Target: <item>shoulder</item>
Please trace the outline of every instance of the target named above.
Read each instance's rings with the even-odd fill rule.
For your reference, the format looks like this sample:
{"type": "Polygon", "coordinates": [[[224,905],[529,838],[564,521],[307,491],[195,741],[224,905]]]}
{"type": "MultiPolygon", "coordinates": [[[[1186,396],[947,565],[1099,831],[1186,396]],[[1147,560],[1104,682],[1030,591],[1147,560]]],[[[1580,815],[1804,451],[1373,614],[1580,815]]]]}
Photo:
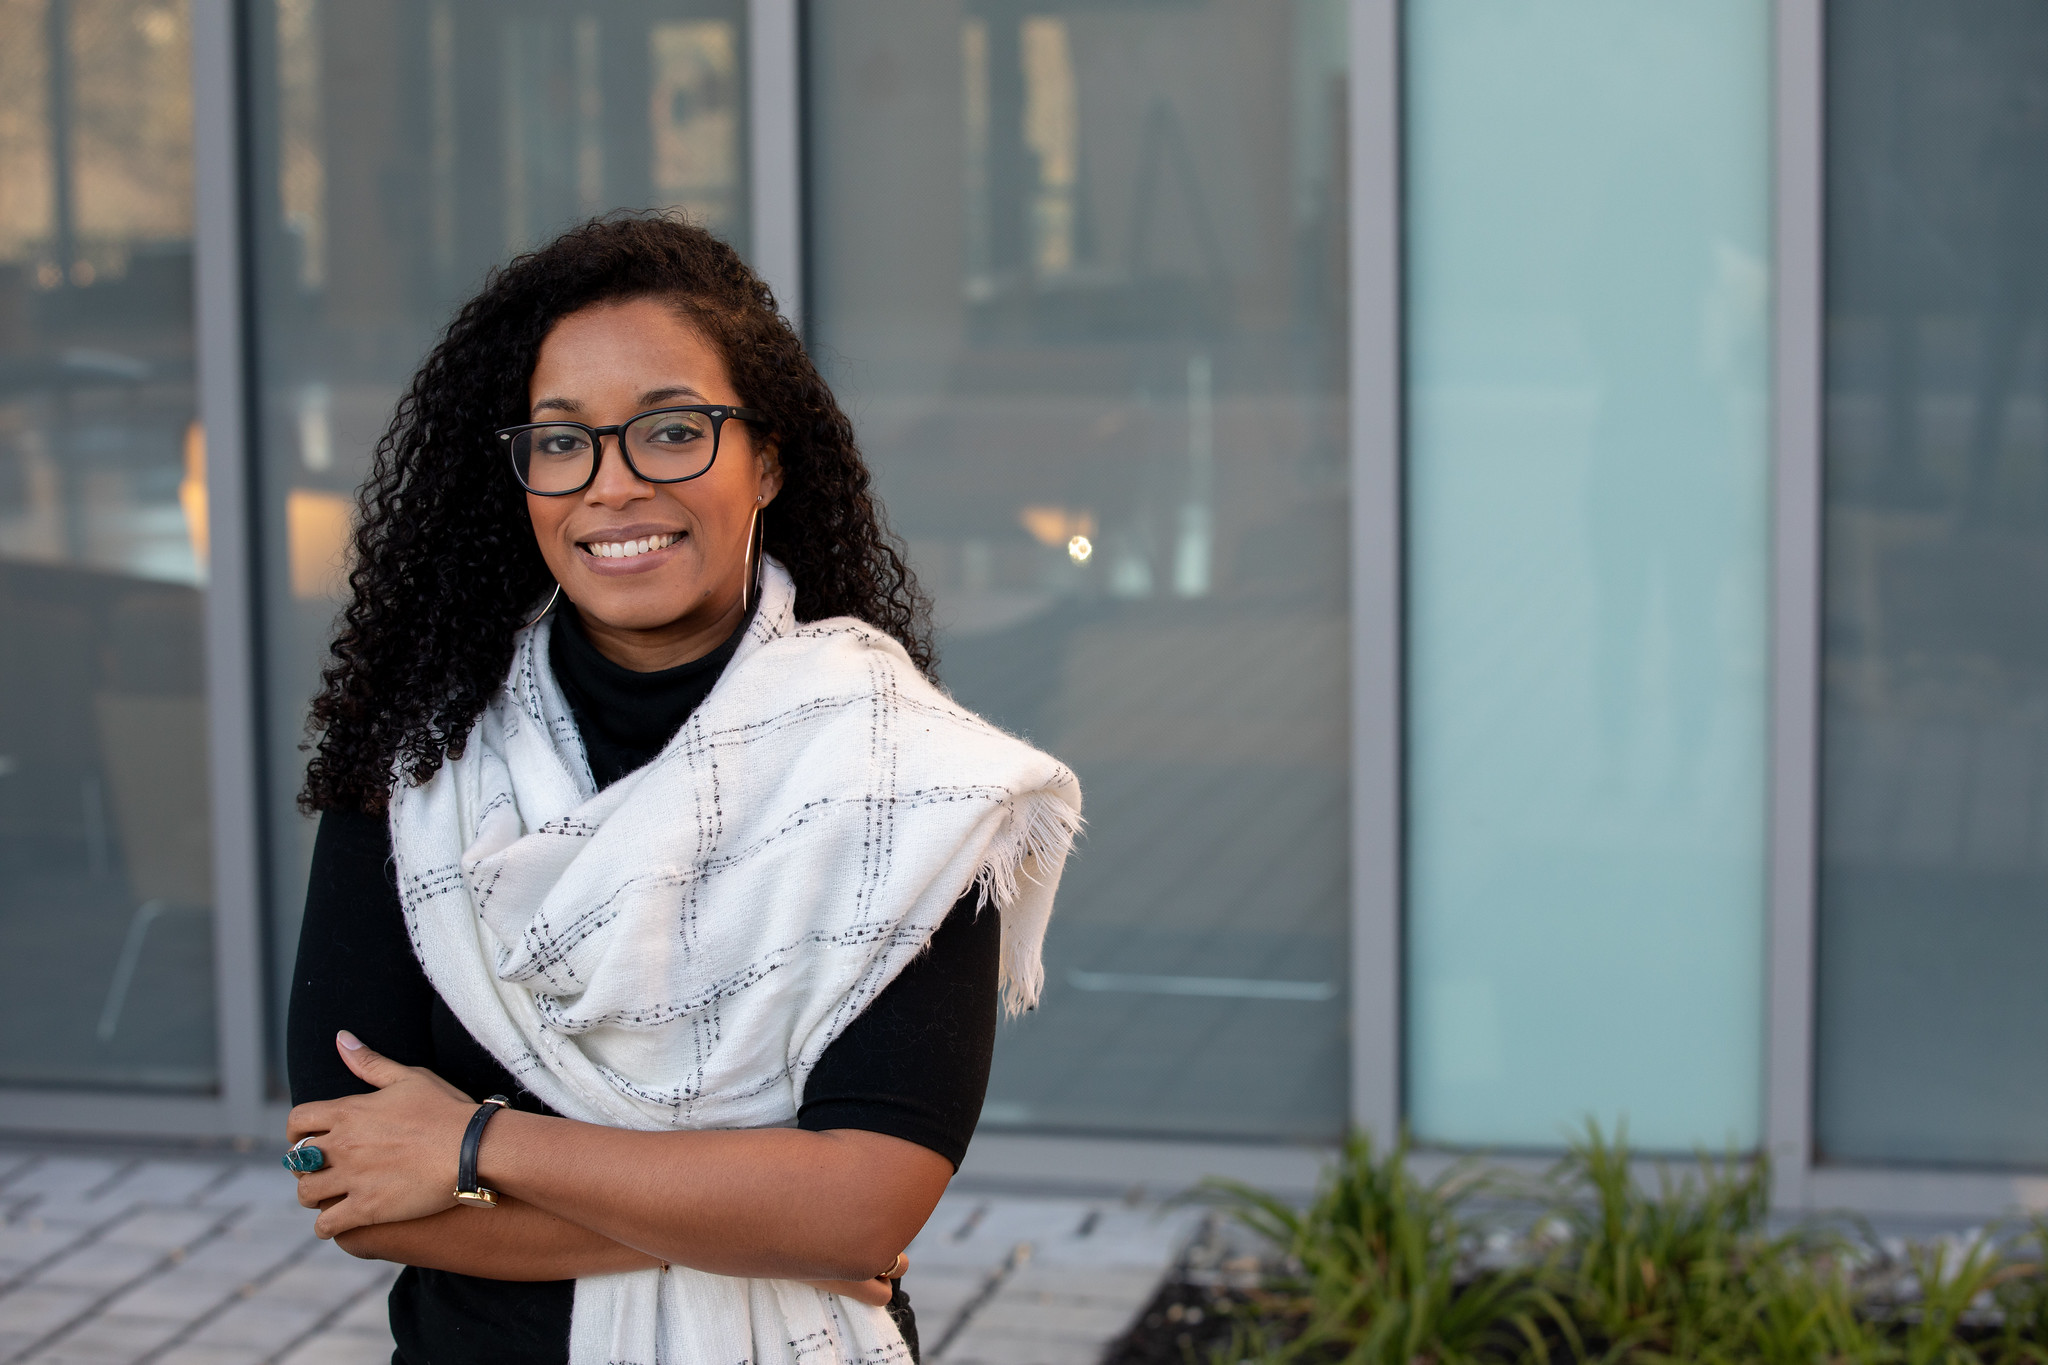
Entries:
{"type": "Polygon", "coordinates": [[[312,861],[313,875],[317,878],[324,874],[330,878],[368,870],[381,871],[392,854],[388,818],[386,814],[336,809],[321,813],[316,831],[312,861]]]}
{"type": "Polygon", "coordinates": [[[299,939],[300,977],[310,968],[323,979],[347,964],[347,970],[416,972],[396,885],[388,827],[382,815],[350,811],[327,811],[320,818],[311,859],[299,939]]]}
{"type": "Polygon", "coordinates": [[[994,764],[1008,766],[1044,758],[1026,742],[961,705],[919,670],[900,642],[873,625],[849,616],[786,624],[735,659],[714,714],[704,721],[712,726],[736,718],[755,726],[765,718],[803,718],[812,731],[866,730],[875,715],[890,715],[922,732],[937,749],[963,761],[978,753],[994,764]]]}
{"type": "Polygon", "coordinates": [[[842,616],[792,624],[764,644],[760,653],[779,672],[831,688],[882,688],[934,700],[945,700],[943,692],[920,672],[900,642],[877,627],[853,617],[842,616]]]}

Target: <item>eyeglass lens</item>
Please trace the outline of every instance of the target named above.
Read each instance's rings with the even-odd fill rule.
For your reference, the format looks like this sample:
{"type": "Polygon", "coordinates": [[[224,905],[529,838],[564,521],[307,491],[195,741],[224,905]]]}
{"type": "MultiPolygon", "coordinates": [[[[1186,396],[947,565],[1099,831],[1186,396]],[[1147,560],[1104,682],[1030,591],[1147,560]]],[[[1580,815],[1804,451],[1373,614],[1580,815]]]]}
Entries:
{"type": "MultiPolygon", "coordinates": [[[[716,455],[718,426],[708,414],[694,412],[660,412],[640,415],[621,432],[621,445],[634,472],[650,482],[671,482],[692,479],[708,470],[716,455]]],[[[592,478],[597,449],[588,428],[570,424],[550,424],[518,432],[511,441],[511,454],[520,480],[529,488],[539,493],[568,492],[582,488],[592,478]]]]}

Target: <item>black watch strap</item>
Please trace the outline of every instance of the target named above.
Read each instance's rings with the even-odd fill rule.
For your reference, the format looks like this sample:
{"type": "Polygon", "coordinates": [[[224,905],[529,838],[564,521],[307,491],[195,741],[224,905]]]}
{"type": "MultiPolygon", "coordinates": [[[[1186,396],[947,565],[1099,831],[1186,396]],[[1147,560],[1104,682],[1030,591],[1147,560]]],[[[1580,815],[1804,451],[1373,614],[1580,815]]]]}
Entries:
{"type": "Polygon", "coordinates": [[[479,1186],[477,1170],[481,1141],[486,1123],[501,1109],[509,1105],[509,1099],[502,1095],[493,1095],[484,1101],[470,1119],[461,1142],[458,1167],[458,1183],[453,1197],[470,1204],[485,1207],[496,1207],[497,1192],[479,1186]]]}

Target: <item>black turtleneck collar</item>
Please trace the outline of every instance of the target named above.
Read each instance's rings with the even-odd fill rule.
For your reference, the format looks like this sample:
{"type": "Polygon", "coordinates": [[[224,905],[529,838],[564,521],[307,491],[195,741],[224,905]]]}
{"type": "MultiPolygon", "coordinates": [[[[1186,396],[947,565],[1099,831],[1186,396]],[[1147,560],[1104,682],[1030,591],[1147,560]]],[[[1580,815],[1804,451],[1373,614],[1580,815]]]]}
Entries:
{"type": "Polygon", "coordinates": [[[752,618],[751,611],[718,648],[698,659],[664,670],[638,673],[603,656],[588,637],[572,605],[556,615],[549,646],[549,664],[571,708],[585,746],[594,780],[601,789],[654,758],[709,693],[738,647],[752,618]]]}

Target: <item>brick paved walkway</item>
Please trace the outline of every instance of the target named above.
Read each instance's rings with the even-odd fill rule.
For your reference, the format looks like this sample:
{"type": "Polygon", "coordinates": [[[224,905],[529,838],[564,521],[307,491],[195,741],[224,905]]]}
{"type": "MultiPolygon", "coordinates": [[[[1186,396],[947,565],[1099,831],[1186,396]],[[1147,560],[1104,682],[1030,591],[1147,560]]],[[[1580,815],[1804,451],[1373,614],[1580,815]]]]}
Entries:
{"type": "Polygon", "coordinates": [[[1163,1215],[1155,1208],[1131,1207],[1113,1201],[987,1196],[956,1190],[947,1194],[909,1251],[912,1265],[903,1283],[917,1312],[925,1359],[933,1365],[1094,1365],[1104,1346],[1134,1319],[1196,1227],[1200,1216],[1186,1209],[1163,1215]]]}
{"type": "MultiPolygon", "coordinates": [[[[289,1177],[266,1158],[159,1159],[0,1147],[0,1365],[383,1365],[391,1352],[383,1299],[395,1267],[356,1260],[311,1236],[309,1216],[295,1203],[289,1177]]],[[[1191,1212],[1167,1215],[1102,1200],[1052,1199],[953,1191],[909,1251],[914,1264],[905,1286],[917,1307],[926,1360],[936,1365],[1089,1365],[1140,1308],[1195,1224],[1191,1212]]]]}
{"type": "Polygon", "coordinates": [[[251,1160],[147,1160],[98,1155],[74,1157],[0,1149],[0,1362],[78,1365],[149,1362],[153,1365],[354,1365],[390,1359],[382,1297],[395,1268],[357,1260],[315,1239],[282,1171],[251,1160]]]}

